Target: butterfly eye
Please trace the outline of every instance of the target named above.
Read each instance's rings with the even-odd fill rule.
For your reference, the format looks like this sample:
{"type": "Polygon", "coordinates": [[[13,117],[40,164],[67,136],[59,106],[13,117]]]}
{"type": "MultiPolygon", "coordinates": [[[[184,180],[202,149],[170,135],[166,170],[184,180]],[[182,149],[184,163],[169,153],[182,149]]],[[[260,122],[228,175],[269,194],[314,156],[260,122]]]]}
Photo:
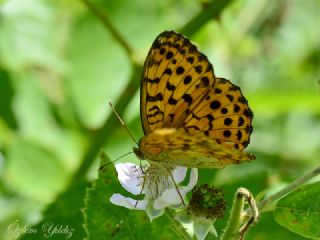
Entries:
{"type": "Polygon", "coordinates": [[[133,147],[133,151],[137,157],[141,160],[145,160],[145,156],[144,155],[140,149],[141,148],[133,147]]]}

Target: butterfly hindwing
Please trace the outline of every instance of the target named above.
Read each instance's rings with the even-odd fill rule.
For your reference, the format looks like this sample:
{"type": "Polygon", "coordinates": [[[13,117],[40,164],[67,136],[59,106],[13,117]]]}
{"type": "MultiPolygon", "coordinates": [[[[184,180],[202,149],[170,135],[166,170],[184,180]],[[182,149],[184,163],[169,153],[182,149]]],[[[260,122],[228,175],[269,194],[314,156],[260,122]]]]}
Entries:
{"type": "Polygon", "coordinates": [[[242,150],[247,146],[250,140],[250,135],[252,131],[252,121],[253,115],[248,105],[247,101],[244,97],[239,87],[233,84],[228,80],[218,77],[216,82],[205,99],[197,105],[192,114],[188,115],[184,122],[183,126],[190,132],[201,132],[205,135],[213,138],[217,140],[222,144],[228,147],[242,150]]]}
{"type": "Polygon", "coordinates": [[[236,164],[254,159],[253,155],[240,151],[225,147],[217,142],[213,139],[196,132],[192,134],[186,133],[184,129],[169,129],[163,128],[165,129],[158,129],[147,135],[141,139],[139,146],[144,153],[147,159],[148,159],[152,162],[160,162],[170,164],[168,165],[203,168],[220,168],[230,164],[236,164]]]}

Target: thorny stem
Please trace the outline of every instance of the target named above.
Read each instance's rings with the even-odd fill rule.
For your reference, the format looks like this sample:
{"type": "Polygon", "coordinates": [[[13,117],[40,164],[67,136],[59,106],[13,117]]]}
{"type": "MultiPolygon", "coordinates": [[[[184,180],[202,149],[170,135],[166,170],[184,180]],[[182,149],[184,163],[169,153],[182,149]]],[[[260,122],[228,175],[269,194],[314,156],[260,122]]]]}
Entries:
{"type": "Polygon", "coordinates": [[[245,235],[248,231],[251,225],[254,224],[254,219],[252,216],[239,230],[240,237],[239,240],[243,240],[245,237],[245,235]]]}
{"type": "Polygon", "coordinates": [[[232,207],[231,214],[226,230],[221,237],[221,240],[226,240],[238,238],[243,239],[245,232],[248,230],[249,226],[258,220],[258,213],[255,217],[255,212],[259,212],[266,211],[270,210],[275,202],[293,190],[320,174],[320,167],[317,168],[306,174],[297,179],[290,184],[286,187],[278,192],[270,196],[257,204],[257,208],[256,211],[253,210],[251,204],[250,205],[251,208],[244,211],[244,215],[248,216],[253,215],[243,227],[239,230],[241,213],[244,202],[244,199],[240,197],[238,190],[232,207]]]}
{"type": "Polygon", "coordinates": [[[191,238],[183,227],[179,222],[174,219],[174,215],[172,214],[171,210],[167,209],[165,209],[165,213],[167,217],[171,223],[174,231],[179,237],[180,239],[187,240],[192,240],[192,238],[191,238]]]}
{"type": "Polygon", "coordinates": [[[251,194],[247,189],[243,188],[239,188],[236,193],[234,199],[229,220],[226,229],[222,235],[220,239],[221,240],[227,240],[244,239],[244,237],[250,226],[258,221],[259,217],[259,213],[254,199],[251,194]],[[251,211],[253,217],[246,223],[240,228],[241,221],[242,219],[242,212],[245,200],[246,200],[250,207],[251,211]]]}
{"type": "Polygon", "coordinates": [[[226,240],[235,239],[235,236],[239,229],[240,225],[240,218],[241,212],[243,208],[244,202],[244,198],[237,192],[234,198],[234,199],[229,220],[227,226],[226,230],[223,233],[220,239],[221,240],[226,240]]]}

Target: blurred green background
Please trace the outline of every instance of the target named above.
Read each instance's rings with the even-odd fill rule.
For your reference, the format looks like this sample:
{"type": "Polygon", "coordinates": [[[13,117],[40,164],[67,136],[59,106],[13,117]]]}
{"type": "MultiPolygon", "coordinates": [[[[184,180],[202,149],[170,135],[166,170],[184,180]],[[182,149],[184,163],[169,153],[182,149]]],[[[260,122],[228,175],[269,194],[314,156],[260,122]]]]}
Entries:
{"type": "MultiPolygon", "coordinates": [[[[217,76],[230,79],[242,89],[254,114],[254,130],[248,150],[256,155],[257,159],[253,163],[228,167],[221,170],[200,170],[200,183],[208,183],[222,188],[230,204],[235,190],[241,186],[248,188],[255,195],[265,190],[275,191],[318,165],[320,152],[320,1],[282,0],[276,1],[258,0],[215,1],[159,0],[155,1],[141,0],[105,0],[93,1],[95,9],[85,0],[62,1],[34,0],[0,0],[0,239],[12,239],[6,228],[17,220],[23,225],[35,224],[42,220],[45,209],[72,184],[97,177],[98,154],[101,147],[112,160],[130,151],[134,144],[127,133],[120,125],[108,106],[108,101],[112,101],[135,137],[139,139],[142,135],[139,113],[139,87],[142,64],[155,37],[164,30],[180,30],[189,37],[210,60],[217,76]],[[217,14],[206,11],[214,2],[221,5],[217,14]],[[102,22],[101,17],[109,21],[102,22]]],[[[305,239],[300,236],[289,232],[274,221],[270,212],[261,215],[261,223],[250,232],[249,239],[305,239]]],[[[119,161],[138,161],[131,155],[119,161]]],[[[225,221],[217,221],[217,230],[221,229],[225,221]]]]}

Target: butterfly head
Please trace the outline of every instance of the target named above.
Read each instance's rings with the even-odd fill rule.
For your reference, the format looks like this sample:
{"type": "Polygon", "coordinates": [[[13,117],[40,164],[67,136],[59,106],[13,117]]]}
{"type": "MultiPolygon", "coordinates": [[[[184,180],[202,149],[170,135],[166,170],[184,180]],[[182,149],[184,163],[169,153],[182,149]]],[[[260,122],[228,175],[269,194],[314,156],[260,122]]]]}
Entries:
{"type": "Polygon", "coordinates": [[[141,148],[135,147],[133,147],[133,151],[137,157],[141,160],[145,160],[146,159],[145,156],[140,149],[141,148]]]}

